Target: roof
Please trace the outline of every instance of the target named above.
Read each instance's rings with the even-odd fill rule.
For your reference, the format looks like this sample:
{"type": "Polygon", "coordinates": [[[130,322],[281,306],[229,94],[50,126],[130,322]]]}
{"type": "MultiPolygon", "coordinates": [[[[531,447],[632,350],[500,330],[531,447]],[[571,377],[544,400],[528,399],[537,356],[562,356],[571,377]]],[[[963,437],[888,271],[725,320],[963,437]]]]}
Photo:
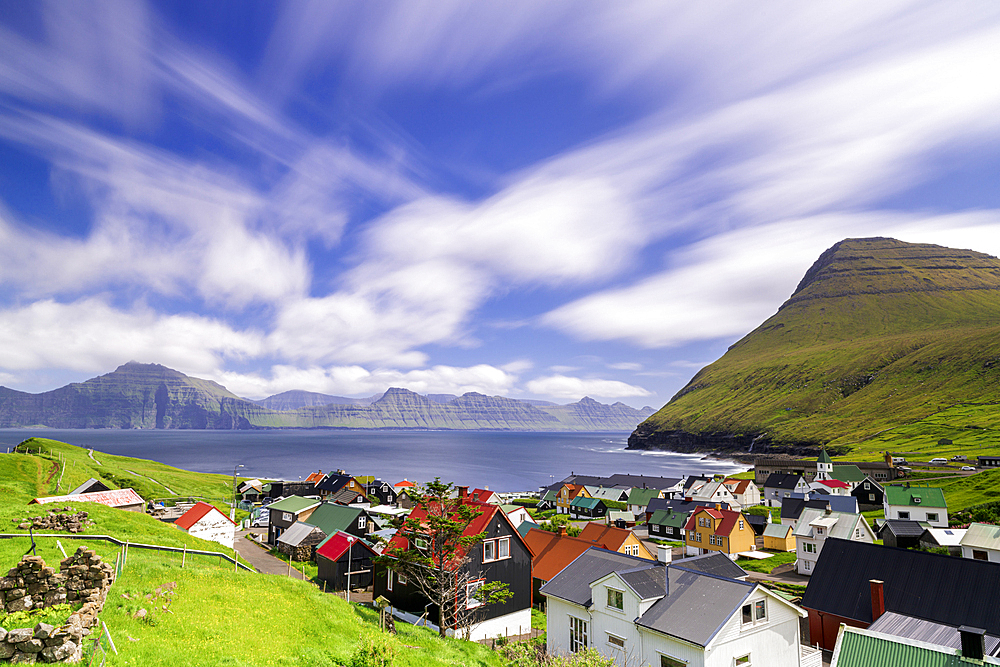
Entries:
{"type": "Polygon", "coordinates": [[[741,494],[745,492],[749,486],[753,483],[752,480],[746,479],[736,479],[731,478],[724,480],[724,484],[735,494],[741,494]]]}
{"type": "MultiPolygon", "coordinates": [[[[377,554],[367,542],[355,536],[339,531],[328,537],[317,546],[316,553],[317,559],[321,556],[333,561],[338,560],[349,548],[354,549],[360,548],[369,552],[373,556],[377,554]]],[[[353,562],[356,552],[352,552],[351,559],[353,562]]]]}
{"type": "Polygon", "coordinates": [[[266,509],[275,510],[296,514],[315,506],[319,505],[320,501],[300,496],[290,496],[270,504],[266,509]]]}
{"type": "Polygon", "coordinates": [[[832,460],[824,447],[821,452],[817,460],[818,463],[832,464],[832,460]]]}
{"type": "Polygon", "coordinates": [[[325,537],[326,533],[319,528],[309,523],[299,521],[293,524],[283,531],[277,541],[294,547],[299,545],[309,536],[317,532],[321,534],[325,537]]]}
{"type": "Polygon", "coordinates": [[[547,487],[557,489],[566,483],[573,483],[591,486],[618,487],[627,490],[636,487],[663,489],[673,488],[682,482],[682,478],[669,478],[643,475],[623,474],[618,473],[607,477],[597,476],[578,475],[572,474],[563,480],[547,487]]]}
{"type": "MultiPolygon", "coordinates": [[[[705,506],[703,502],[689,501],[682,499],[674,499],[654,498],[647,503],[646,510],[647,513],[663,509],[672,509],[676,512],[680,512],[688,514],[699,507],[705,506]]],[[[719,503],[725,508],[729,508],[729,503],[722,501],[719,503]]]]}
{"type": "Polygon", "coordinates": [[[926,528],[926,524],[920,522],[909,520],[894,520],[890,519],[883,522],[879,531],[880,535],[884,530],[887,530],[897,537],[917,537],[921,536],[926,528]]]}
{"type": "Polygon", "coordinates": [[[335,493],[341,489],[350,482],[352,478],[350,475],[335,473],[331,473],[315,484],[317,489],[329,493],[335,493]]]}
{"type": "Polygon", "coordinates": [[[846,482],[862,482],[867,476],[857,465],[849,464],[833,465],[832,478],[846,482]]]}
{"type": "Polygon", "coordinates": [[[971,523],[960,542],[961,546],[966,547],[984,549],[1000,550],[1000,527],[993,525],[981,523],[971,523]]]}
{"type": "Polygon", "coordinates": [[[575,537],[561,536],[557,533],[546,531],[536,527],[529,530],[523,536],[524,541],[533,555],[532,560],[532,576],[542,581],[547,581],[551,579],[578,556],[594,546],[592,542],[575,537]]]}
{"type": "Polygon", "coordinates": [[[820,480],[816,483],[832,488],[850,488],[849,484],[843,481],[836,479],[830,480],[820,480]]]}
{"type": "Polygon", "coordinates": [[[719,535],[730,535],[735,527],[737,521],[741,516],[741,512],[730,510],[717,510],[713,508],[703,507],[692,512],[685,527],[685,530],[693,531],[697,528],[696,519],[696,515],[702,513],[706,513],[716,519],[721,519],[721,521],[714,530],[714,534],[719,535]]]}
{"type": "Polygon", "coordinates": [[[802,478],[800,474],[782,473],[771,473],[765,481],[763,486],[767,488],[790,489],[794,489],[802,478]]]}
{"type": "Polygon", "coordinates": [[[805,508],[825,509],[828,504],[833,511],[848,513],[857,513],[858,508],[856,496],[835,496],[831,495],[807,500],[792,497],[782,499],[780,515],[781,519],[798,519],[805,508]]]}
{"type": "MultiPolygon", "coordinates": [[[[586,549],[553,575],[540,590],[544,595],[556,597],[581,606],[588,607],[592,604],[590,583],[618,570],[624,570],[651,565],[647,560],[588,545],[586,549]]],[[[544,577],[533,572],[533,576],[544,581],[544,577]]],[[[530,531],[529,535],[536,531],[530,531]]]]}
{"type": "MultiPolygon", "coordinates": [[[[960,657],[954,649],[857,628],[843,626],[837,641],[831,667],[908,667],[918,665],[922,667],[968,667],[971,663],[960,657]]],[[[1000,665],[1000,661],[987,656],[982,664],[993,665],[1000,665]]]]}
{"type": "Polygon", "coordinates": [[[589,498],[579,495],[573,499],[569,506],[573,507],[591,509],[596,509],[600,504],[604,504],[602,500],[598,498],[589,498]]]}
{"type": "Polygon", "coordinates": [[[635,522],[636,518],[632,512],[625,510],[609,510],[607,515],[608,521],[613,522],[619,520],[627,522],[635,522]]]}
{"type": "Polygon", "coordinates": [[[736,579],[745,577],[749,574],[724,554],[720,552],[710,552],[710,553],[673,562],[671,567],[678,567],[708,574],[736,579]]]}
{"type": "Polygon", "coordinates": [[[497,495],[496,493],[487,489],[481,489],[477,488],[472,490],[468,494],[473,500],[484,503],[492,502],[497,495]]]}
{"type": "Polygon", "coordinates": [[[917,487],[897,485],[888,485],[884,487],[887,505],[934,507],[946,508],[947,506],[942,489],[935,487],[917,487]]]}
{"type": "Polygon", "coordinates": [[[656,510],[652,515],[647,523],[650,524],[666,526],[678,528],[683,528],[688,519],[688,513],[675,511],[669,509],[664,510],[656,510]]]}
{"type": "Polygon", "coordinates": [[[631,489],[628,496],[627,503],[630,505],[639,505],[645,507],[653,499],[659,497],[661,492],[660,489],[643,488],[636,488],[631,489]]]}
{"type": "Polygon", "coordinates": [[[932,541],[941,546],[959,546],[968,529],[950,528],[941,528],[927,527],[921,536],[921,540],[927,540],[932,541]]]}
{"type": "Polygon", "coordinates": [[[179,518],[175,521],[175,525],[185,530],[189,530],[194,525],[212,511],[214,510],[227,521],[232,522],[229,517],[212,505],[199,501],[179,518]]]}
{"type": "Polygon", "coordinates": [[[627,498],[627,490],[621,488],[597,486],[586,486],[587,491],[591,497],[614,501],[618,502],[623,500],[623,496],[627,498]]]}
{"type": "Polygon", "coordinates": [[[71,491],[70,491],[68,495],[76,495],[88,492],[94,492],[110,490],[110,488],[100,480],[93,478],[89,478],[88,480],[71,491]]]}
{"type": "Polygon", "coordinates": [[[850,539],[863,517],[859,514],[832,512],[828,515],[825,510],[805,508],[794,527],[794,535],[808,537],[812,534],[811,527],[820,526],[827,528],[828,532],[828,537],[850,539]]]}
{"type": "Polygon", "coordinates": [[[554,502],[557,500],[557,492],[553,490],[549,490],[542,496],[541,501],[545,501],[554,502]]]}
{"type": "Polygon", "coordinates": [[[1000,607],[991,595],[983,595],[985,591],[1000,590],[1000,563],[975,560],[833,538],[826,540],[801,603],[805,607],[865,623],[872,622],[869,579],[883,580],[885,610],[955,626],[968,625],[985,629],[987,633],[1000,636],[1000,607]]]}
{"type": "MultiPolygon", "coordinates": [[[[481,512],[467,524],[463,532],[464,536],[473,536],[482,533],[496,515],[500,515],[510,525],[509,520],[498,505],[477,502],[467,497],[463,501],[465,505],[481,512]]],[[[387,548],[404,550],[409,548],[409,541],[402,532],[397,532],[390,541],[387,548]]],[[[412,509],[407,518],[421,520],[428,516],[425,505],[418,505],[412,509]]]]}
{"type": "Polygon", "coordinates": [[[601,523],[590,522],[584,527],[579,536],[580,539],[587,540],[596,545],[616,551],[634,534],[631,530],[619,528],[615,526],[600,524],[601,523]]]}
{"type": "Polygon", "coordinates": [[[768,516],[757,515],[753,514],[744,514],[744,517],[749,525],[753,528],[755,534],[759,535],[763,534],[766,526],[770,524],[768,520],[768,516]]]}
{"type": "Polygon", "coordinates": [[[397,489],[404,488],[415,488],[416,484],[408,480],[404,479],[393,486],[397,489]]]}
{"type": "Polygon", "coordinates": [[[525,520],[518,525],[517,530],[520,536],[524,539],[527,533],[532,529],[540,529],[539,525],[531,520],[525,520]]]}
{"type": "Polygon", "coordinates": [[[104,491],[70,495],[35,498],[27,504],[42,504],[72,502],[93,502],[112,507],[122,507],[142,504],[146,502],[131,488],[104,491]]]}
{"type": "Polygon", "coordinates": [[[635,623],[640,626],[702,646],[707,646],[725,623],[742,605],[757,586],[753,583],[713,576],[683,568],[683,561],[665,568],[669,579],[669,594],[656,601],[635,623]]]}
{"type": "Polygon", "coordinates": [[[331,502],[322,502],[308,518],[309,523],[319,527],[326,535],[331,535],[338,531],[345,530],[353,525],[360,514],[365,513],[362,508],[347,506],[331,502]]]}
{"type": "MultiPolygon", "coordinates": [[[[892,612],[885,612],[882,616],[869,626],[869,630],[903,638],[927,642],[937,645],[961,649],[961,637],[958,628],[892,612]]],[[[1000,646],[1000,638],[986,634],[984,638],[986,655],[996,655],[997,650],[1000,646]]]]}
{"type": "Polygon", "coordinates": [[[304,481],[308,482],[317,483],[323,480],[325,474],[321,472],[323,471],[318,471],[318,472],[310,474],[304,481]]]}
{"type": "Polygon", "coordinates": [[[354,491],[346,485],[343,485],[339,490],[328,495],[328,500],[344,505],[348,505],[357,502],[364,502],[368,499],[365,494],[354,491]],[[363,499],[359,501],[359,497],[363,499]]]}
{"type": "Polygon", "coordinates": [[[792,527],[786,524],[774,523],[768,523],[763,532],[764,536],[773,538],[786,539],[788,535],[788,531],[792,530],[792,527]]]}

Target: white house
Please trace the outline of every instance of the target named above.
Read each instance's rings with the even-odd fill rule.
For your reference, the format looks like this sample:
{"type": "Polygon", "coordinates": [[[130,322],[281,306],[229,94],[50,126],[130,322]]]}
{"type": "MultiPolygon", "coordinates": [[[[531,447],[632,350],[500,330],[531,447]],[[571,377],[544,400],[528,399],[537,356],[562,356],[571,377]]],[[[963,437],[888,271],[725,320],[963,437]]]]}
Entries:
{"type": "Polygon", "coordinates": [[[727,575],[746,574],[722,554],[710,554],[668,564],[654,563],[593,547],[574,560],[540,589],[547,600],[547,651],[559,655],[590,648],[615,659],[619,665],[649,665],[657,667],[820,667],[820,651],[800,645],[799,620],[808,613],[756,584],[727,575]]]}
{"type": "Polygon", "coordinates": [[[515,528],[519,527],[524,521],[533,521],[525,506],[515,505],[501,505],[501,508],[507,516],[515,528]]]}
{"type": "Polygon", "coordinates": [[[236,525],[227,516],[215,507],[207,503],[200,501],[174,522],[174,524],[191,535],[220,543],[230,549],[234,547],[236,525]]]}
{"type": "Polygon", "coordinates": [[[849,483],[833,479],[815,481],[809,484],[810,491],[817,491],[831,495],[843,496],[850,495],[851,487],[849,483]]]}
{"type": "Polygon", "coordinates": [[[1000,562],[1000,527],[981,523],[972,523],[961,540],[962,557],[993,562],[1000,562]]]}
{"type": "Polygon", "coordinates": [[[761,491],[753,481],[748,479],[739,479],[729,478],[724,481],[725,485],[736,498],[739,505],[743,508],[759,505],[763,503],[761,491]]]}
{"type": "Polygon", "coordinates": [[[797,474],[771,473],[765,481],[763,486],[764,494],[764,504],[769,507],[780,507],[783,499],[790,497],[792,493],[807,493],[810,489],[803,476],[797,474]]]}
{"type": "Polygon", "coordinates": [[[796,538],[796,571],[800,574],[811,576],[826,539],[832,537],[872,544],[877,539],[862,514],[853,514],[810,508],[806,508],[802,512],[792,532],[796,538]]]}
{"type": "Polygon", "coordinates": [[[694,502],[703,503],[709,507],[718,503],[727,503],[734,510],[740,511],[743,505],[726,484],[722,481],[711,481],[697,487],[693,487],[689,492],[689,499],[694,502]]]}
{"type": "Polygon", "coordinates": [[[942,490],[936,487],[923,487],[912,486],[908,483],[904,485],[885,485],[883,507],[885,519],[894,519],[924,522],[935,528],[947,528],[949,524],[946,501],[942,490]]]}

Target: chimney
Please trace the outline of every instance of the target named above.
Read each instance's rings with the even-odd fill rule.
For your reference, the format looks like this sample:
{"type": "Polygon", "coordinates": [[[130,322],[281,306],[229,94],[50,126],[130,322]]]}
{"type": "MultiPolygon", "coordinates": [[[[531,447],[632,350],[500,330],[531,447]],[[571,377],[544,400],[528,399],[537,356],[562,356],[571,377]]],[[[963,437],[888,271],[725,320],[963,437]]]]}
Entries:
{"type": "Polygon", "coordinates": [[[662,545],[657,545],[657,560],[662,563],[666,563],[669,564],[672,560],[672,550],[670,547],[662,545]]]}
{"type": "Polygon", "coordinates": [[[885,611],[884,595],[883,586],[884,582],[880,580],[872,579],[870,585],[872,612],[872,622],[881,617],[885,611]]]}
{"type": "Polygon", "coordinates": [[[457,486],[459,498],[466,498],[468,495],[468,491],[469,487],[467,486],[457,486]]]}
{"type": "Polygon", "coordinates": [[[832,513],[832,505],[829,503],[826,504],[825,513],[828,515],[832,513]]]}
{"type": "Polygon", "coordinates": [[[559,534],[562,538],[563,537],[567,536],[567,529],[565,525],[565,524],[559,526],[559,534]]]}
{"type": "Polygon", "coordinates": [[[669,573],[670,569],[668,563],[664,568],[664,580],[665,578],[664,587],[664,593],[665,597],[669,597],[669,573]]]}
{"type": "Polygon", "coordinates": [[[720,503],[716,503],[715,505],[715,509],[721,511],[722,508],[720,503]]]}
{"type": "Polygon", "coordinates": [[[964,659],[983,661],[985,651],[984,640],[985,630],[964,625],[959,627],[959,631],[961,638],[961,654],[964,659]]]}

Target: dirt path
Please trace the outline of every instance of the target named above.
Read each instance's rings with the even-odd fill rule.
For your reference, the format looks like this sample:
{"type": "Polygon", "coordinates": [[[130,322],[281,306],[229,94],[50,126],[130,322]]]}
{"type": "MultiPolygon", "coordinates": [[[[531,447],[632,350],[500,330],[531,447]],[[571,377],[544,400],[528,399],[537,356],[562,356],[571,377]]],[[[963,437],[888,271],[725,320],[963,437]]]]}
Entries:
{"type": "Polygon", "coordinates": [[[284,576],[290,576],[303,580],[307,580],[301,572],[292,568],[289,575],[289,567],[288,563],[272,556],[260,545],[245,536],[252,531],[238,531],[236,535],[235,548],[242,559],[249,563],[260,573],[284,576]]]}
{"type": "Polygon", "coordinates": [[[178,494],[162,483],[155,479],[135,472],[130,470],[125,470],[129,473],[138,477],[147,479],[161,486],[165,489],[171,494],[176,496],[178,494]]]}
{"type": "Polygon", "coordinates": [[[88,449],[88,454],[91,459],[95,461],[98,465],[102,465],[93,455],[93,449],[88,449]]]}

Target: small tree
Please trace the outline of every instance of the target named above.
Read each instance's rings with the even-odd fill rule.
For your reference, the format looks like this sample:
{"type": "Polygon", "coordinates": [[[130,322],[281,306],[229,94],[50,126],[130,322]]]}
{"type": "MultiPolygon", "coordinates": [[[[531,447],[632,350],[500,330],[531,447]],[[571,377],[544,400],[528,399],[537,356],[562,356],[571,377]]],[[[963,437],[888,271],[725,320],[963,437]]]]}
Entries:
{"type": "Polygon", "coordinates": [[[439,634],[443,637],[448,626],[468,631],[479,621],[489,605],[503,602],[513,595],[503,582],[480,582],[479,576],[468,567],[472,548],[483,540],[485,533],[470,534],[471,525],[483,512],[466,498],[453,496],[454,485],[435,479],[414,494],[417,503],[407,518],[398,526],[397,537],[405,540],[404,544],[391,544],[377,562],[400,573],[416,586],[427,599],[438,607],[439,634]]]}

